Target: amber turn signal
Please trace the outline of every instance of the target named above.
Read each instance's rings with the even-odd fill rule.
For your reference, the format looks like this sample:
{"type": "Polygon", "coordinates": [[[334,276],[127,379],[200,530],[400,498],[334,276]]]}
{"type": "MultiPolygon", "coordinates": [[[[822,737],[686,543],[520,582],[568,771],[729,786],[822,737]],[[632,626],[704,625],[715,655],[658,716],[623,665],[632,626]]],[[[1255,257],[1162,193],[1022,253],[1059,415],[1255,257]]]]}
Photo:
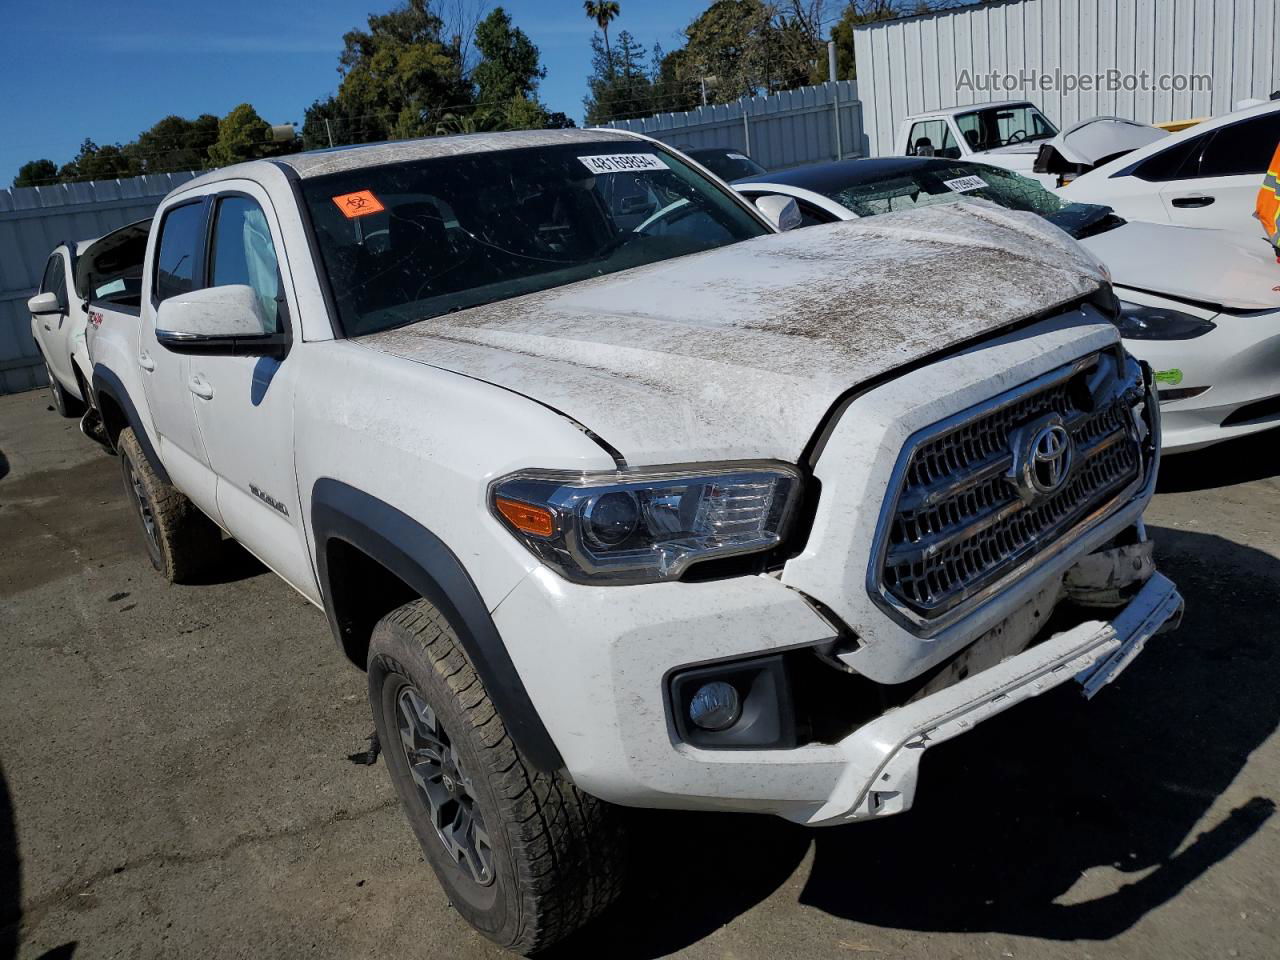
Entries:
{"type": "Polygon", "coordinates": [[[545,508],[502,497],[495,497],[495,506],[499,513],[520,532],[547,537],[554,533],[554,519],[551,511],[545,508]]]}

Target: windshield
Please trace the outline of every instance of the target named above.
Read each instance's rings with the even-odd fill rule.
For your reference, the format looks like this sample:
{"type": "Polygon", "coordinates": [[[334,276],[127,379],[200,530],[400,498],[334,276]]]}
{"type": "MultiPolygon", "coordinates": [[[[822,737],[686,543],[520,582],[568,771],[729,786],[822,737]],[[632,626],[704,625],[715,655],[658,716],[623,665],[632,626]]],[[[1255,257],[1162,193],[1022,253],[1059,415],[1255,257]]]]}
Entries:
{"type": "Polygon", "coordinates": [[[732,181],[767,173],[762,166],[744,154],[738,152],[720,149],[685,151],[691,158],[704,166],[725,181],[732,181]]]}
{"type": "Polygon", "coordinates": [[[976,163],[938,161],[918,163],[910,168],[875,180],[830,191],[825,194],[862,218],[936,204],[957,202],[966,197],[980,197],[1007,208],[1039,214],[1078,240],[1124,224],[1109,207],[1092,204],[1066,203],[1035,180],[1004,169],[976,163]]]}
{"type": "Polygon", "coordinates": [[[1039,110],[1029,104],[989,108],[962,114],[956,116],[957,126],[973,151],[984,151],[1015,144],[1049,139],[1057,135],[1057,130],[1039,110]]]}
{"type": "Polygon", "coordinates": [[[343,329],[348,336],[356,336],[633,267],[726,245],[770,232],[734,199],[682,162],[644,142],[603,141],[470,154],[361,169],[303,181],[302,187],[343,329]]]}

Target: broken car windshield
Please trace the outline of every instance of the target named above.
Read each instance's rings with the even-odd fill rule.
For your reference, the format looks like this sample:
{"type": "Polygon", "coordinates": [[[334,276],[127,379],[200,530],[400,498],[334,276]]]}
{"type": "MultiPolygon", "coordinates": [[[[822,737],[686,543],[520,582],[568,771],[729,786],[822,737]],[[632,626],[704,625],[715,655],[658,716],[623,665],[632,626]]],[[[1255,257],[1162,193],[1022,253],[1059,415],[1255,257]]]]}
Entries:
{"type": "Polygon", "coordinates": [[[727,194],[685,164],[650,143],[606,141],[468,154],[361,169],[304,181],[303,189],[342,326],[348,336],[372,333],[410,322],[741,241],[768,233],[767,228],[727,194]]]}
{"type": "Polygon", "coordinates": [[[828,196],[862,218],[942,203],[958,202],[966,197],[979,197],[1007,208],[1039,214],[1077,239],[1103,232],[1124,223],[1108,207],[1094,204],[1066,203],[1035,180],[1004,169],[981,164],[937,161],[888,176],[880,180],[857,184],[828,192],[828,196]]]}

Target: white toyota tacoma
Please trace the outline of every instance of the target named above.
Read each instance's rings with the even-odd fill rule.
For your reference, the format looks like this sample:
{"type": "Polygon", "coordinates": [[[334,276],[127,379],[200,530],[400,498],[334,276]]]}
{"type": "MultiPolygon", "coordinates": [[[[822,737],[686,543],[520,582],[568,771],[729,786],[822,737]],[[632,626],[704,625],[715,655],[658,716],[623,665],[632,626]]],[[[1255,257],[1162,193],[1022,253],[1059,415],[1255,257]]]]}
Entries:
{"type": "Polygon", "coordinates": [[[1150,373],[1120,348],[1111,289],[1089,254],[1033,215],[988,208],[929,209],[781,234],[753,207],[677,152],[633,134],[578,130],[481,135],[349,148],[228,167],[185,184],[161,202],[149,234],[137,304],[90,302],[93,387],[106,441],[116,452],[155,568],[173,581],[196,575],[224,530],[326,613],[342,651],[366,672],[374,722],[409,822],[454,906],[487,937],[525,953],[553,944],[602,910],[620,890],[625,845],[619,806],[759,811],[814,825],[876,818],[911,806],[922,752],[1018,702],[1075,678],[1091,696],[1182,612],[1179,593],[1153,566],[1142,519],[1159,467],[1159,426],[1150,373]]]}

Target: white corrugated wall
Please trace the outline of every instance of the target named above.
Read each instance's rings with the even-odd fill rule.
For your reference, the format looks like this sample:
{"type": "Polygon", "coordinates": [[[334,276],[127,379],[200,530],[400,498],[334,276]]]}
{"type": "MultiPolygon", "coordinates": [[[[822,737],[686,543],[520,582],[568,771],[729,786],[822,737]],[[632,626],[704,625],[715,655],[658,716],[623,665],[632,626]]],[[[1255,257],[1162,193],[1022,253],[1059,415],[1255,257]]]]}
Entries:
{"type": "Polygon", "coordinates": [[[1062,128],[1095,115],[1116,115],[1147,123],[1226,113],[1242,98],[1266,98],[1280,86],[1280,17],[1277,0],[1008,0],[950,12],[868,25],[855,30],[857,79],[870,155],[890,153],[897,124],[905,117],[923,111],[992,100],[1027,99],[1037,103],[1062,128]],[[1125,73],[1206,74],[1213,78],[1211,91],[1116,91],[1043,92],[1031,89],[986,92],[956,89],[963,70],[975,75],[997,70],[1010,75],[1035,68],[1042,73],[1100,73],[1113,68],[1125,73]]]}

